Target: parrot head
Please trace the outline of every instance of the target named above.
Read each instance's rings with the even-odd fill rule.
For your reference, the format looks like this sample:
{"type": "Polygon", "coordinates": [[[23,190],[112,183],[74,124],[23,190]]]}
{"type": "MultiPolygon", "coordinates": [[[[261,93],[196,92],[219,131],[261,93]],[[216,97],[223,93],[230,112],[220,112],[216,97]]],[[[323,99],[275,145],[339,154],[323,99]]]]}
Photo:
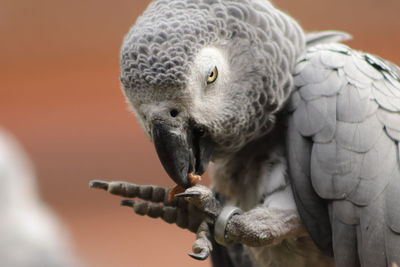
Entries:
{"type": "Polygon", "coordinates": [[[147,9],[137,20],[124,39],[121,51],[121,79],[122,89],[128,103],[148,136],[154,144],[160,160],[169,176],[179,185],[185,188],[191,187],[187,177],[187,173],[203,174],[209,162],[236,152],[245,146],[248,142],[267,134],[274,126],[276,115],[289,95],[292,85],[291,69],[296,59],[304,49],[304,39],[302,31],[295,21],[289,18],[281,19],[286,23],[279,23],[279,16],[286,16],[264,0],[231,1],[227,0],[159,0],[151,3],[147,9]]]}

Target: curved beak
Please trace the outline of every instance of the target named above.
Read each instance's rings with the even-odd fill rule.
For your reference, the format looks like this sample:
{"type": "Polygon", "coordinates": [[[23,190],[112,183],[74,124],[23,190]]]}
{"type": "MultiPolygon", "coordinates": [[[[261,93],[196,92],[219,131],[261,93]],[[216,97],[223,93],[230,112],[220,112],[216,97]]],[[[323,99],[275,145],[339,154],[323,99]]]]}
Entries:
{"type": "Polygon", "coordinates": [[[205,171],[211,159],[214,147],[214,144],[208,136],[200,134],[197,130],[190,127],[186,130],[168,125],[161,122],[154,122],[152,129],[152,134],[153,140],[159,159],[165,170],[170,177],[175,183],[184,188],[188,188],[192,186],[188,178],[188,173],[194,173],[201,176],[205,171]]]}

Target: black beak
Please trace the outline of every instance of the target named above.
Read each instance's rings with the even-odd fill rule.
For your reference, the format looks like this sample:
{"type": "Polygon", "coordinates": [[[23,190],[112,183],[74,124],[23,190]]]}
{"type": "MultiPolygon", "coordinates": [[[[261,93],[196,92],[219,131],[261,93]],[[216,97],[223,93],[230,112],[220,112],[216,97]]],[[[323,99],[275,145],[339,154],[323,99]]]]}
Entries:
{"type": "Polygon", "coordinates": [[[161,122],[156,122],[153,124],[152,133],[153,141],[159,158],[165,170],[172,180],[181,187],[188,188],[192,186],[188,178],[188,173],[194,173],[201,176],[205,171],[211,159],[214,147],[214,144],[205,132],[195,127],[189,127],[185,130],[167,125],[161,122]]]}

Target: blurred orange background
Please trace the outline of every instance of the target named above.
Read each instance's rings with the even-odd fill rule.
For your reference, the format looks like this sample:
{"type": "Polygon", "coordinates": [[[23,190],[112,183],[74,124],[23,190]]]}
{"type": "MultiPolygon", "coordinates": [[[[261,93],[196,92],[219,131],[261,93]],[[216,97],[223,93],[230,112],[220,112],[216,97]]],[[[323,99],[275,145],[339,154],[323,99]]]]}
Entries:
{"type": "MultiPolygon", "coordinates": [[[[69,229],[77,253],[90,266],[102,267],[149,266],[209,266],[210,262],[196,262],[186,255],[190,250],[195,235],[157,220],[136,216],[127,208],[118,207],[120,198],[99,191],[89,190],[88,183],[90,179],[126,180],[138,183],[172,186],[172,182],[163,171],[151,143],[147,140],[126,105],[119,89],[119,47],[124,34],[150,1],[140,0],[101,1],[97,0],[57,0],[26,1],[0,0],[0,125],[14,133],[24,145],[36,166],[42,197],[57,213],[69,229]]],[[[353,47],[379,55],[396,63],[400,64],[400,0],[337,0],[301,1],[276,0],[274,4],[290,13],[308,30],[339,29],[353,34],[354,40],[348,43],[353,47]]]]}

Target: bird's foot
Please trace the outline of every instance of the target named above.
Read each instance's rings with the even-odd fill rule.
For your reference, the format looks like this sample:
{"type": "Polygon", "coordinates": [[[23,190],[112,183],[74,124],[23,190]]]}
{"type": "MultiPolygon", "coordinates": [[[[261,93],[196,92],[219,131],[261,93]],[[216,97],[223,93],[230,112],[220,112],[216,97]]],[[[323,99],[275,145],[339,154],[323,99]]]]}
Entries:
{"type": "Polygon", "coordinates": [[[189,204],[193,206],[207,215],[200,225],[197,231],[196,240],[193,245],[192,248],[193,253],[189,254],[192,258],[199,260],[204,260],[208,258],[212,249],[212,244],[210,240],[211,236],[210,227],[209,225],[214,225],[215,221],[219,214],[221,209],[220,202],[216,198],[212,190],[207,187],[200,185],[196,185],[183,192],[174,196],[178,199],[182,199],[183,198],[187,200],[189,204]]]}
{"type": "Polygon", "coordinates": [[[216,199],[215,195],[211,189],[207,187],[200,185],[196,185],[188,189],[184,192],[174,196],[178,199],[183,198],[187,200],[191,204],[201,211],[208,215],[210,217],[209,223],[213,223],[220,212],[221,208],[220,202],[216,199]]]}
{"type": "Polygon", "coordinates": [[[169,223],[175,223],[180,227],[196,233],[196,240],[193,245],[192,249],[193,253],[189,254],[192,258],[199,260],[203,260],[207,259],[212,249],[212,245],[210,241],[211,234],[208,223],[213,223],[219,211],[219,203],[211,190],[204,186],[197,185],[179,194],[171,201],[170,194],[171,189],[157,186],[147,185],[138,185],[125,182],[92,181],[89,185],[91,188],[95,188],[107,191],[112,194],[124,197],[137,199],[122,200],[120,204],[123,206],[132,208],[136,214],[153,218],[160,218],[169,223]]]}

